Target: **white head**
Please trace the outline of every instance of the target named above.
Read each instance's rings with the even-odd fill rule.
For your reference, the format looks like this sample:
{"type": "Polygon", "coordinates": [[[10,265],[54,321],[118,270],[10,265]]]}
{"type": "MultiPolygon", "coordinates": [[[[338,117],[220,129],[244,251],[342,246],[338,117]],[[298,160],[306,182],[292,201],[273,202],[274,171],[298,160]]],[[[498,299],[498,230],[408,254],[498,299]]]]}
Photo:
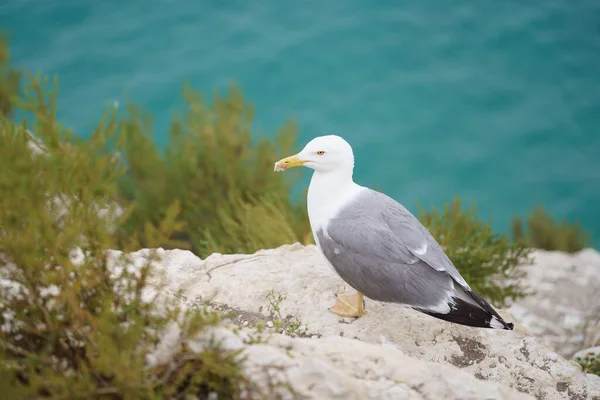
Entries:
{"type": "Polygon", "coordinates": [[[351,145],[341,137],[334,135],[316,137],[312,140],[297,154],[283,159],[275,163],[275,171],[283,171],[289,168],[300,166],[304,166],[312,169],[319,173],[336,172],[346,173],[352,175],[354,164],[354,157],[351,145]]]}

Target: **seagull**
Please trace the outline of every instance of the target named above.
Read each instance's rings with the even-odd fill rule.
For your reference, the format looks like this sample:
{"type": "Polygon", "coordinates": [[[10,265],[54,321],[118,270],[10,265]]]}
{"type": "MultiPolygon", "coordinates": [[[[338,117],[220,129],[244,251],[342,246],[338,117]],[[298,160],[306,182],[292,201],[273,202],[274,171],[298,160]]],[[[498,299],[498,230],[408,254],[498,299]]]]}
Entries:
{"type": "Polygon", "coordinates": [[[274,171],[279,172],[295,167],[303,166],[313,170],[307,196],[308,215],[313,236],[318,247],[330,266],[357,293],[349,296],[338,296],[330,311],[338,316],[358,318],[366,314],[364,297],[380,302],[398,304],[445,321],[473,327],[512,330],[515,324],[505,322],[489,303],[473,291],[431,234],[409,210],[387,195],[357,184],[353,181],[354,157],[352,148],[346,140],[336,135],[315,137],[297,154],[275,162],[274,171]]]}

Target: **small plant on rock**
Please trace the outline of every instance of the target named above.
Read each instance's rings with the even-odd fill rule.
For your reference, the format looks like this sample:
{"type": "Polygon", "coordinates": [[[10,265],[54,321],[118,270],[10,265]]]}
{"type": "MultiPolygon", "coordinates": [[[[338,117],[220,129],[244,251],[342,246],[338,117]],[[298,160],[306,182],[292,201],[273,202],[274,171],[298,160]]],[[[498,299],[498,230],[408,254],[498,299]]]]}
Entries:
{"type": "Polygon", "coordinates": [[[269,302],[268,310],[269,310],[274,321],[273,323],[276,331],[281,331],[286,334],[291,335],[299,335],[307,333],[308,328],[302,324],[299,314],[289,315],[284,318],[281,313],[280,304],[287,298],[279,293],[272,289],[269,292],[266,297],[269,302]]]}
{"type": "Polygon", "coordinates": [[[592,353],[594,352],[586,354],[583,358],[579,357],[575,357],[575,361],[580,364],[584,372],[592,374],[599,375],[600,377],[600,353],[592,353]]]}

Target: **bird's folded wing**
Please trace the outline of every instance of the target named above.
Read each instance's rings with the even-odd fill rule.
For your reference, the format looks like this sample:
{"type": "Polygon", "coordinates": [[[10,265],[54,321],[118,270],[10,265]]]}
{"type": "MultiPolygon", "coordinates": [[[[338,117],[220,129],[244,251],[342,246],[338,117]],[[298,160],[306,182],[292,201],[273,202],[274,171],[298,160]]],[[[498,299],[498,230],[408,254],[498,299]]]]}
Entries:
{"type": "Polygon", "coordinates": [[[466,289],[471,289],[434,238],[420,222],[408,210],[392,199],[377,192],[371,192],[372,195],[363,198],[360,205],[361,213],[341,214],[339,218],[332,220],[328,228],[328,233],[331,238],[350,250],[362,255],[397,263],[411,265],[421,261],[440,272],[446,272],[455,281],[466,289]]]}

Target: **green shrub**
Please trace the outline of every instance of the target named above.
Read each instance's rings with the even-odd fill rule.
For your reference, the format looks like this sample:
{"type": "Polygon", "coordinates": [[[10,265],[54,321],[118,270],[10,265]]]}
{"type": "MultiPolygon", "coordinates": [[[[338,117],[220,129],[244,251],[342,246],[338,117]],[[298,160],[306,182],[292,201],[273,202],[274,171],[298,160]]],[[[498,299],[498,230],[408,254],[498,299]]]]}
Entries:
{"type": "MultiPolygon", "coordinates": [[[[147,263],[136,269],[114,267],[127,260],[112,260],[107,251],[118,247],[114,233],[121,232],[123,223],[132,212],[129,208],[120,213],[114,201],[119,180],[123,178],[124,170],[110,148],[111,139],[118,133],[119,124],[113,112],[106,112],[89,141],[74,141],[70,132],[64,130],[55,117],[55,92],[48,89],[46,82],[31,78],[31,84],[24,89],[24,99],[18,104],[33,115],[33,120],[15,123],[3,116],[0,127],[0,263],[0,375],[3,398],[82,398],[143,399],[184,398],[187,394],[206,398],[209,392],[216,392],[219,398],[239,398],[241,391],[254,395],[253,385],[242,375],[238,353],[221,350],[217,343],[198,354],[193,353],[182,339],[171,363],[154,365],[147,364],[146,355],[153,350],[169,322],[180,321],[182,337],[191,337],[219,322],[220,316],[207,310],[185,311],[173,305],[160,310],[146,286],[152,254],[147,263]],[[45,153],[36,155],[29,150],[29,136],[25,129],[30,126],[44,141],[45,153]]],[[[140,248],[142,242],[151,247],[161,244],[178,245],[170,240],[174,233],[185,229],[178,217],[180,209],[178,202],[174,201],[164,208],[161,218],[128,230],[128,236],[120,235],[120,248],[126,253],[140,248]]]]}
{"type": "Polygon", "coordinates": [[[584,358],[578,357],[575,358],[575,361],[580,364],[584,372],[592,374],[599,375],[600,377],[600,353],[587,353],[584,358]]]}
{"type": "Polygon", "coordinates": [[[12,101],[13,97],[17,95],[20,83],[21,73],[10,65],[10,54],[7,39],[2,35],[0,35],[0,117],[5,116],[9,117],[12,115],[13,107],[12,101]]]}
{"type": "Polygon", "coordinates": [[[565,220],[561,222],[557,222],[547,214],[543,207],[537,206],[528,217],[527,226],[527,230],[523,229],[523,224],[521,218],[517,216],[512,219],[512,235],[514,240],[525,244],[530,247],[547,250],[557,250],[567,252],[576,252],[586,247],[589,243],[590,234],[584,230],[578,221],[572,224],[565,220]]]}
{"type": "Polygon", "coordinates": [[[456,196],[450,204],[445,204],[442,213],[434,207],[427,213],[420,207],[419,218],[445,250],[446,253],[471,287],[482,296],[496,305],[505,307],[507,299],[516,299],[527,294],[527,289],[518,281],[522,273],[515,268],[528,258],[529,250],[521,244],[512,242],[505,235],[494,233],[491,228],[491,224],[478,220],[476,205],[463,207],[460,199],[456,196]]]}
{"type": "Polygon", "coordinates": [[[231,88],[225,97],[216,95],[209,107],[197,93],[187,88],[183,92],[188,106],[184,116],[173,121],[169,133],[169,141],[162,155],[151,136],[150,117],[132,107],[129,114],[121,123],[121,142],[123,159],[128,172],[120,182],[121,203],[136,205],[126,225],[126,231],[134,230],[146,222],[156,223],[164,214],[168,206],[176,199],[181,202],[180,220],[186,222],[185,228],[174,236],[184,242],[198,255],[206,256],[213,252],[230,253],[251,253],[263,248],[273,248],[287,243],[311,241],[310,230],[304,205],[290,203],[290,191],[294,182],[272,173],[274,161],[290,151],[296,137],[295,127],[289,123],[272,139],[263,138],[252,140],[250,128],[254,113],[237,88],[231,88]]]}

